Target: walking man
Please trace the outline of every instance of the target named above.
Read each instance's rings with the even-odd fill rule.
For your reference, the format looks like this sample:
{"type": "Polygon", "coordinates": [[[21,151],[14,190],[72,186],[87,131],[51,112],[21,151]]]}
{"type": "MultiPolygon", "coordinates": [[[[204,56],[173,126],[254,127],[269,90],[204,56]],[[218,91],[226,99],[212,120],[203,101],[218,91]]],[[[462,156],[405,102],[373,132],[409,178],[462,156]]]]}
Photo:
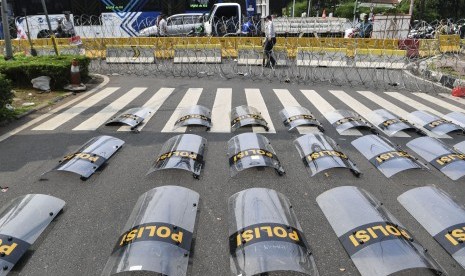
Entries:
{"type": "Polygon", "coordinates": [[[159,36],[163,37],[167,36],[167,24],[166,17],[163,13],[161,16],[161,18],[159,24],[159,36]]]}
{"type": "Polygon", "coordinates": [[[263,62],[263,66],[268,67],[273,67],[276,65],[276,61],[273,56],[272,54],[272,50],[275,44],[276,44],[276,40],[274,26],[273,24],[271,15],[268,15],[265,19],[265,34],[264,51],[263,62]],[[265,62],[266,59],[266,64],[265,62]]]}

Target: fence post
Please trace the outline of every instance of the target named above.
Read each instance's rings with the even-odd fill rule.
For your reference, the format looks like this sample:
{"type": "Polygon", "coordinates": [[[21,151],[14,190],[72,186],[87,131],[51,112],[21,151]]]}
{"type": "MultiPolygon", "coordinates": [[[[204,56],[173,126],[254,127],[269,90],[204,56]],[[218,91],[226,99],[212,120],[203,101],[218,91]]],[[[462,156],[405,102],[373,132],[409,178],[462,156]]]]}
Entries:
{"type": "Polygon", "coordinates": [[[55,38],[55,35],[52,30],[50,21],[47,10],[45,2],[45,0],[41,0],[44,12],[48,26],[50,34],[50,35],[54,49],[55,52],[58,57],[59,54],[55,38]]]}
{"type": "Polygon", "coordinates": [[[13,54],[11,40],[9,27],[7,7],[7,3],[6,0],[0,0],[1,6],[1,12],[3,29],[5,45],[5,57],[4,55],[5,60],[8,60],[13,59],[13,54]]]}

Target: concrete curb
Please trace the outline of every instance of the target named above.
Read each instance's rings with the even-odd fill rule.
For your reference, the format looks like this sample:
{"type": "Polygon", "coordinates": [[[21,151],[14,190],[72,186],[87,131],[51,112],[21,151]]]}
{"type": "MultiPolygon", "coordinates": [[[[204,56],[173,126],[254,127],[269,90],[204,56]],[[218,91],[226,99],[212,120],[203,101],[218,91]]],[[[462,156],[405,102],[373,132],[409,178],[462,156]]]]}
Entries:
{"type": "MultiPolygon", "coordinates": [[[[68,92],[63,95],[57,97],[53,99],[48,103],[44,103],[19,115],[15,116],[15,119],[20,119],[33,113],[41,110],[51,105],[50,103],[51,101],[52,105],[76,93],[77,92],[68,92]]],[[[97,83],[96,86],[98,86],[102,83],[105,82],[105,78],[103,75],[97,74],[89,74],[92,76],[97,76],[102,78],[104,80],[100,83],[97,83]]]]}

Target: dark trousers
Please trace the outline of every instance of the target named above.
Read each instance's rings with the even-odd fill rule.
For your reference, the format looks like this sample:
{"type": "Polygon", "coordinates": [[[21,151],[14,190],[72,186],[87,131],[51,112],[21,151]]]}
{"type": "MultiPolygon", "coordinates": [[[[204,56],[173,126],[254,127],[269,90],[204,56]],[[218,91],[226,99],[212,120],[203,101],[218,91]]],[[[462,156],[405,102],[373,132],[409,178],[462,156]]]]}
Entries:
{"type": "Polygon", "coordinates": [[[276,43],[276,38],[274,37],[270,39],[267,39],[265,43],[264,48],[263,65],[266,66],[270,65],[271,62],[271,66],[275,66],[276,62],[276,61],[272,55],[272,50],[274,46],[276,43]],[[266,59],[266,63],[265,65],[265,61],[266,59]]]}

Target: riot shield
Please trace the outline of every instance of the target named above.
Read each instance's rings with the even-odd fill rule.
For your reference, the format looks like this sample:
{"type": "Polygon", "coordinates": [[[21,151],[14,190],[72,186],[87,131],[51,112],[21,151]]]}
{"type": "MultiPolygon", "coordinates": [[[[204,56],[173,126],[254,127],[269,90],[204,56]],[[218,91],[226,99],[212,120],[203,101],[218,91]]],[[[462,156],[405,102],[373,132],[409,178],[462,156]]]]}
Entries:
{"type": "Polygon", "coordinates": [[[311,176],[313,176],[320,172],[334,168],[346,168],[352,171],[352,173],[358,177],[361,173],[355,165],[346,154],[344,154],[334,140],[323,134],[307,134],[293,141],[304,163],[309,171],[311,176]]]}
{"type": "Polygon", "coordinates": [[[212,127],[211,118],[211,113],[210,109],[200,105],[195,105],[181,111],[179,119],[175,122],[174,129],[184,126],[195,125],[199,125],[207,127],[207,131],[212,127]]]}
{"type": "Polygon", "coordinates": [[[382,130],[389,136],[391,137],[400,131],[407,130],[411,130],[415,131],[420,134],[425,135],[425,133],[421,130],[412,125],[410,122],[405,119],[401,118],[396,115],[385,109],[380,109],[372,111],[368,116],[372,119],[372,122],[376,125],[382,130]]]}
{"type": "Polygon", "coordinates": [[[62,209],[65,205],[64,201],[55,197],[41,194],[28,194],[28,195],[17,197],[3,207],[0,211],[0,276],[6,276],[13,267],[25,253],[62,209]]]}
{"type": "Polygon", "coordinates": [[[170,169],[180,169],[189,171],[193,173],[194,178],[198,178],[204,165],[204,156],[207,140],[201,136],[190,134],[182,134],[171,138],[164,144],[157,158],[152,165],[151,169],[148,171],[147,175],[159,170],[170,169]]]}
{"type": "Polygon", "coordinates": [[[453,200],[447,193],[440,189],[432,186],[415,188],[408,191],[399,196],[398,200],[403,206],[434,238],[464,269],[465,267],[465,208],[453,200]]]}
{"type": "Polygon", "coordinates": [[[269,167],[274,168],[279,175],[283,175],[285,173],[269,140],[263,135],[252,133],[244,133],[231,138],[228,142],[228,152],[231,177],[235,176],[240,171],[253,167],[269,167]]]}
{"type": "Polygon", "coordinates": [[[148,108],[144,108],[138,107],[140,108],[132,108],[125,111],[119,115],[112,118],[104,125],[119,125],[123,124],[127,125],[131,127],[131,129],[135,129],[147,116],[153,112],[153,110],[148,108]]]}
{"type": "Polygon", "coordinates": [[[325,116],[330,123],[335,127],[339,134],[341,134],[345,131],[349,129],[356,128],[363,128],[371,130],[374,134],[376,131],[371,124],[364,119],[357,113],[352,111],[346,110],[336,110],[325,114],[325,116]]]}
{"type": "Polygon", "coordinates": [[[365,191],[357,187],[343,186],[325,192],[317,197],[317,203],[322,210],[343,246],[362,276],[394,275],[444,275],[439,265],[433,260],[422,246],[414,240],[413,236],[383,207],[379,201],[365,191]]]}
{"type": "Polygon", "coordinates": [[[369,162],[375,166],[379,170],[388,178],[402,171],[410,169],[421,169],[425,167],[412,156],[386,139],[382,137],[374,135],[367,135],[353,141],[352,145],[369,160],[369,162]]]}
{"type": "Polygon", "coordinates": [[[199,194],[189,189],[177,186],[163,186],[152,189],[140,196],[122,232],[115,245],[101,275],[110,275],[123,272],[136,271],[147,271],[159,273],[163,275],[186,275],[188,268],[199,200],[199,194]]]}
{"type": "Polygon", "coordinates": [[[252,188],[235,194],[229,198],[229,234],[230,264],[232,275],[260,275],[280,271],[286,271],[286,275],[295,275],[289,273],[298,272],[308,275],[318,275],[311,249],[306,240],[301,227],[295,215],[288,199],[282,194],[270,189],[260,188],[252,188]]]}
{"type": "Polygon", "coordinates": [[[121,148],[124,143],[122,140],[111,136],[99,136],[91,139],[75,152],[67,155],[59,161],[59,164],[53,169],[45,173],[41,176],[41,179],[45,179],[45,175],[53,171],[65,171],[79,174],[82,180],[86,180],[88,178],[101,166],[117,151],[121,148]]]}
{"type": "Polygon", "coordinates": [[[283,121],[283,123],[288,129],[290,131],[296,127],[304,125],[313,126],[317,127],[321,132],[324,132],[324,129],[320,122],[315,118],[309,110],[305,108],[300,106],[294,107],[287,107],[281,110],[279,113],[280,116],[283,121]]]}
{"type": "Polygon", "coordinates": [[[428,130],[438,135],[443,135],[453,131],[463,131],[463,129],[459,126],[443,118],[441,118],[427,111],[415,111],[409,114],[412,121],[421,125],[428,130]]]}
{"type": "Polygon", "coordinates": [[[445,144],[439,140],[431,137],[421,137],[411,141],[407,143],[407,146],[424,159],[428,162],[434,167],[453,180],[457,180],[465,175],[465,154],[457,151],[453,148],[445,144]]]}
{"type": "Polygon", "coordinates": [[[445,119],[463,128],[465,128],[465,114],[461,112],[452,112],[445,115],[444,118],[445,119]]]}
{"type": "Polygon", "coordinates": [[[454,149],[455,149],[462,153],[465,153],[465,141],[458,143],[454,145],[454,149]]]}
{"type": "Polygon", "coordinates": [[[267,132],[268,130],[268,124],[261,114],[256,108],[249,106],[242,105],[234,108],[231,112],[231,125],[232,131],[234,131],[241,127],[246,126],[263,126],[267,132]]]}

